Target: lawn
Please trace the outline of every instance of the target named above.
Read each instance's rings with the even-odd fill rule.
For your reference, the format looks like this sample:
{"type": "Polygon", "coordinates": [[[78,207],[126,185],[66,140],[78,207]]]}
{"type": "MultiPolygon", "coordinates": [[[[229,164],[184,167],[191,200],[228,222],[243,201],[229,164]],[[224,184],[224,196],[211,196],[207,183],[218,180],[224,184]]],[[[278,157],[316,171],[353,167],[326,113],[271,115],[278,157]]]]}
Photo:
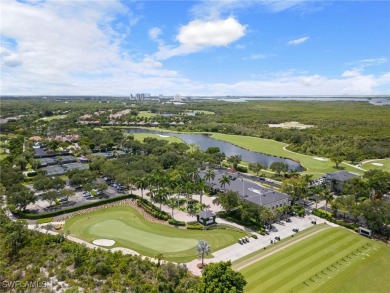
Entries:
{"type": "Polygon", "coordinates": [[[175,142],[179,143],[183,143],[184,142],[180,139],[174,136],[170,136],[170,134],[168,137],[157,135],[159,134],[143,133],[132,133],[132,134],[136,140],[143,142],[144,138],[151,137],[151,138],[155,138],[163,140],[167,140],[170,143],[175,142]]]}
{"type": "Polygon", "coordinates": [[[237,242],[239,238],[243,237],[243,233],[227,230],[188,230],[175,228],[170,226],[151,222],[145,219],[138,211],[131,207],[127,206],[117,206],[104,209],[83,215],[76,216],[67,221],[65,225],[65,230],[70,231],[71,235],[89,242],[102,238],[111,239],[116,241],[115,247],[122,247],[129,248],[149,257],[153,257],[158,252],[162,252],[166,260],[177,262],[186,262],[197,258],[196,250],[196,246],[200,240],[206,240],[210,244],[211,252],[221,249],[237,242]]]}
{"type": "Polygon", "coordinates": [[[63,119],[67,117],[67,115],[55,115],[57,116],[44,117],[37,120],[37,121],[39,120],[50,121],[58,119],[63,119]]]}
{"type": "Polygon", "coordinates": [[[149,111],[140,111],[137,116],[140,117],[150,118],[151,117],[156,116],[159,114],[152,113],[149,111]]]}
{"type": "MultiPolygon", "coordinates": [[[[306,238],[296,235],[304,239],[287,247],[290,242],[296,241],[296,236],[283,243],[278,244],[270,249],[276,250],[280,244],[283,249],[260,260],[251,264],[254,255],[245,258],[234,262],[233,268],[241,270],[248,283],[244,292],[310,292],[314,291],[319,292],[390,292],[390,287],[387,274],[390,263],[390,248],[383,243],[371,240],[343,228],[327,228],[306,238]]],[[[258,252],[259,255],[266,254],[268,250],[258,252]]],[[[321,226],[314,229],[322,229],[321,226]]]]}
{"type": "Polygon", "coordinates": [[[362,168],[367,169],[365,170],[375,169],[379,169],[390,172],[390,158],[386,159],[371,160],[362,164],[362,168]],[[380,166],[381,163],[384,166],[380,166]]]}
{"type": "MultiPolygon", "coordinates": [[[[291,159],[301,163],[301,165],[307,169],[304,173],[311,174],[323,174],[328,172],[337,171],[334,167],[335,164],[329,159],[326,161],[315,159],[317,157],[300,154],[283,149],[289,145],[287,144],[271,140],[247,136],[213,133],[211,137],[219,140],[228,142],[240,147],[253,151],[262,153],[291,159]]],[[[362,171],[344,164],[340,164],[345,170],[360,174],[364,173],[362,171]]]]}

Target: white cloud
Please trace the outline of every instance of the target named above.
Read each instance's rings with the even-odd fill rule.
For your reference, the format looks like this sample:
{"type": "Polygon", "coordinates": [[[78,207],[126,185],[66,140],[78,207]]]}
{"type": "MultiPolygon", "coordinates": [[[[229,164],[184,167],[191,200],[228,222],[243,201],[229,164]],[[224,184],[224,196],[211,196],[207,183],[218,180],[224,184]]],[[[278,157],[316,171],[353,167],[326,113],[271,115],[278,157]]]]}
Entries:
{"type": "Polygon", "coordinates": [[[245,57],[244,60],[258,60],[265,59],[269,57],[269,55],[263,54],[253,54],[248,57],[245,57]]]}
{"type": "Polygon", "coordinates": [[[353,65],[357,67],[358,68],[364,68],[370,66],[375,66],[380,65],[386,63],[388,61],[386,57],[381,57],[379,58],[374,58],[364,59],[348,63],[348,65],[353,65]]]}
{"type": "Polygon", "coordinates": [[[162,30],[161,29],[157,27],[152,27],[154,28],[149,29],[148,33],[151,40],[158,40],[160,35],[162,34],[162,30]]]}
{"type": "Polygon", "coordinates": [[[222,20],[209,21],[195,20],[186,25],[181,27],[177,36],[176,39],[180,44],[179,46],[160,46],[159,51],[154,55],[158,59],[165,59],[179,55],[183,55],[200,51],[205,48],[215,46],[226,46],[236,41],[245,35],[246,26],[239,23],[236,19],[229,17],[229,18],[222,20]]]}
{"type": "Polygon", "coordinates": [[[353,70],[348,70],[344,72],[343,71],[342,77],[345,78],[349,78],[359,76],[361,74],[360,70],[356,69],[351,69],[353,70]]]}
{"type": "Polygon", "coordinates": [[[307,41],[308,39],[309,41],[309,37],[307,36],[303,37],[298,39],[292,40],[287,43],[289,45],[296,45],[301,44],[307,41]]]}

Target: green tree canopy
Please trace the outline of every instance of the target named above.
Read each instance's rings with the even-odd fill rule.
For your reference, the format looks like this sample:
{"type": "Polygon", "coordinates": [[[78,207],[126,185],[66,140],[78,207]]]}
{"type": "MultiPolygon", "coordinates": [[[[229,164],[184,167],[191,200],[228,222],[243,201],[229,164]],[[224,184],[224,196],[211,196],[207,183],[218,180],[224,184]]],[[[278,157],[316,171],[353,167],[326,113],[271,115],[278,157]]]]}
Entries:
{"type": "Polygon", "coordinates": [[[239,272],[234,271],[231,267],[231,262],[224,262],[214,263],[208,264],[203,271],[199,286],[199,292],[204,293],[244,293],[244,288],[247,283],[243,275],[239,272]]]}

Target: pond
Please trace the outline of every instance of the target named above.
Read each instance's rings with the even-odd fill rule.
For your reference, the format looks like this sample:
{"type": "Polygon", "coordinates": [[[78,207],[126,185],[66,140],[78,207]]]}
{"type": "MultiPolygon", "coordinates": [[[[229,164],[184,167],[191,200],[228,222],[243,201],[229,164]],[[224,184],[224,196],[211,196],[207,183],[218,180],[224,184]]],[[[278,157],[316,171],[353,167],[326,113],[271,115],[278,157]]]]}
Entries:
{"type": "Polygon", "coordinates": [[[224,153],[228,157],[235,155],[240,155],[243,161],[245,161],[253,163],[260,162],[261,164],[269,167],[273,162],[282,162],[288,165],[290,170],[304,171],[303,167],[298,163],[292,160],[273,156],[247,150],[227,142],[220,141],[210,137],[208,134],[179,133],[153,130],[140,128],[130,128],[125,130],[126,132],[131,133],[148,133],[167,136],[174,136],[179,138],[188,144],[193,144],[198,145],[201,150],[205,150],[210,147],[219,147],[220,151],[224,153]]]}

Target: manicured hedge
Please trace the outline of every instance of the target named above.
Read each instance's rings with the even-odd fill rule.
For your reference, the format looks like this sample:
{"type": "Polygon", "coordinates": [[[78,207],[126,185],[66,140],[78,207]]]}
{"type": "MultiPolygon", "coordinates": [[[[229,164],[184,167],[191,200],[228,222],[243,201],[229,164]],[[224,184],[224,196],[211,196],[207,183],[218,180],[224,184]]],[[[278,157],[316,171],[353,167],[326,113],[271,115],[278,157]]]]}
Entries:
{"type": "Polygon", "coordinates": [[[312,212],[312,214],[325,219],[336,224],[352,230],[357,231],[358,229],[358,225],[351,223],[344,222],[343,220],[339,220],[334,218],[331,213],[323,210],[315,209],[312,212]]]}
{"type": "Polygon", "coordinates": [[[37,224],[41,224],[48,223],[52,222],[53,218],[51,217],[49,218],[44,218],[37,220],[37,224]]]}
{"type": "Polygon", "coordinates": [[[128,195],[124,195],[95,202],[90,203],[83,205],[73,207],[56,211],[47,213],[37,214],[32,214],[20,212],[22,211],[14,213],[18,216],[22,218],[29,219],[39,219],[53,217],[61,215],[68,213],[73,212],[92,207],[94,207],[102,205],[113,202],[119,201],[124,199],[133,198],[137,198],[137,196],[132,194],[126,194],[128,195]]]}
{"type": "Polygon", "coordinates": [[[200,224],[196,225],[187,225],[187,227],[185,228],[192,230],[203,230],[203,226],[200,224]]]}
{"type": "Polygon", "coordinates": [[[183,221],[178,221],[173,219],[169,219],[168,222],[170,224],[176,226],[186,226],[186,223],[183,221]]]}
{"type": "Polygon", "coordinates": [[[138,198],[137,202],[138,206],[142,207],[146,212],[156,218],[161,220],[165,220],[165,221],[171,218],[171,216],[167,213],[161,210],[148,201],[144,199],[138,198]]]}

